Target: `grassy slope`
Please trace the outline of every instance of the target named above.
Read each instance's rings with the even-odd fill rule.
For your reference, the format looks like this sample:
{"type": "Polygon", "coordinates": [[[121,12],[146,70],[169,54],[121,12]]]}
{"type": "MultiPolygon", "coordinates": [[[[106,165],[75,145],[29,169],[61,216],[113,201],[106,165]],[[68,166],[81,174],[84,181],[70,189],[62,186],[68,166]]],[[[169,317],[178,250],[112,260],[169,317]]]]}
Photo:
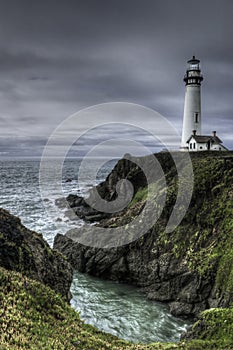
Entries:
{"type": "MultiPolygon", "coordinates": [[[[204,337],[212,340],[210,341],[196,340],[171,344],[166,343],[162,344],[140,345],[133,344],[119,339],[113,336],[99,331],[93,327],[85,324],[80,320],[79,316],[62,298],[49,288],[37,282],[24,277],[18,273],[0,268],[0,321],[1,325],[0,342],[0,349],[4,350],[9,349],[28,349],[33,350],[44,349],[74,350],[117,349],[181,349],[185,350],[212,349],[231,349],[231,344],[233,344],[233,331],[232,327],[233,313],[231,309],[221,311],[221,315],[216,318],[215,313],[220,311],[214,311],[211,318],[211,313],[206,313],[201,321],[205,331],[204,337]]],[[[203,333],[199,337],[203,337],[203,333]]]]}

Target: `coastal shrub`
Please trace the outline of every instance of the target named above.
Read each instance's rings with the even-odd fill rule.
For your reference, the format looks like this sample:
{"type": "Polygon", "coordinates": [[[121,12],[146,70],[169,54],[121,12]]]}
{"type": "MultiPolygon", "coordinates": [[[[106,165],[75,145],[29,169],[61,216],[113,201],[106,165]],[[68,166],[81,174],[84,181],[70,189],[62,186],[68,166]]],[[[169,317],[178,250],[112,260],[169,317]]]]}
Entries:
{"type": "Polygon", "coordinates": [[[233,346],[233,308],[217,308],[215,309],[211,309],[203,311],[199,320],[194,324],[193,328],[193,332],[198,338],[207,340],[212,341],[221,339],[221,345],[227,344],[233,346]]]}
{"type": "Polygon", "coordinates": [[[62,298],[51,289],[40,283],[24,277],[22,274],[0,268],[0,350],[22,350],[26,349],[35,350],[39,349],[52,350],[104,350],[108,349],[119,350],[160,350],[170,350],[174,349],[187,350],[220,349],[231,350],[233,330],[232,328],[233,314],[232,309],[216,309],[203,313],[201,321],[205,328],[201,331],[198,322],[194,327],[196,331],[198,339],[176,343],[135,344],[119,339],[112,335],[104,333],[89,325],[84,324],[77,313],[62,298]]]}

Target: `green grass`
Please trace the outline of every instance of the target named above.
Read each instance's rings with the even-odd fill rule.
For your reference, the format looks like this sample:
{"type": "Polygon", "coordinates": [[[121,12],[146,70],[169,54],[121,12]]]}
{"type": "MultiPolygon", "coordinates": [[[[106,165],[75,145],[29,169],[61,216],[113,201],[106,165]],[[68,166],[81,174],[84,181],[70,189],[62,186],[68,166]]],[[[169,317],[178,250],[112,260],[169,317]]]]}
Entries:
{"type": "Polygon", "coordinates": [[[216,309],[210,309],[202,312],[200,319],[194,324],[193,328],[195,335],[201,339],[212,340],[216,340],[221,339],[222,344],[231,344],[233,347],[233,308],[218,308],[216,309]]]}
{"type": "MultiPolygon", "coordinates": [[[[203,317],[206,323],[205,332],[202,334],[198,334],[199,338],[206,338],[189,342],[169,343],[159,343],[147,345],[130,343],[109,334],[104,333],[89,325],[84,324],[77,313],[58,295],[54,291],[38,282],[24,277],[19,273],[0,268],[0,323],[1,327],[0,340],[0,350],[18,350],[23,349],[40,350],[73,350],[78,349],[82,350],[121,349],[149,350],[156,349],[166,350],[177,349],[185,350],[212,349],[231,349],[233,329],[232,328],[232,310],[226,309],[213,311],[206,312],[203,317]]],[[[198,324],[194,326],[198,329],[198,324]]]]}
{"type": "Polygon", "coordinates": [[[136,203],[141,202],[147,200],[148,192],[148,191],[147,187],[143,187],[145,188],[139,188],[135,195],[134,196],[130,204],[130,207],[134,206],[136,203]]]}

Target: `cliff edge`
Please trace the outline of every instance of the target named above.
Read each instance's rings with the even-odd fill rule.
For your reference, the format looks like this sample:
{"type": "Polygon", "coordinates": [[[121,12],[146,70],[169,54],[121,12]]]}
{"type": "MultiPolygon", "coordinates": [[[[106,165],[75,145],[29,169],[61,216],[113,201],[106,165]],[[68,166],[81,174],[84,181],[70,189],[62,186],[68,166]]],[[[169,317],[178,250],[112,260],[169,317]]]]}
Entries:
{"type": "MultiPolygon", "coordinates": [[[[211,308],[228,307],[233,301],[233,201],[233,165],[232,152],[222,153],[206,152],[191,154],[194,177],[194,187],[191,202],[184,218],[179,226],[172,233],[166,233],[166,226],[176,201],[178,176],[175,164],[170,154],[165,152],[155,155],[165,174],[167,186],[167,194],[165,206],[159,219],[147,233],[140,238],[127,245],[108,249],[88,247],[72,240],[70,232],[65,235],[57,235],[53,246],[63,253],[75,269],[103,278],[133,284],[143,289],[147,297],[153,300],[167,302],[173,315],[185,317],[198,317],[201,311],[211,308]]],[[[104,182],[96,187],[104,199],[111,201],[116,197],[116,185],[119,180],[125,178],[131,181],[134,187],[134,198],[127,208],[119,213],[107,215],[100,212],[95,213],[96,226],[114,228],[128,223],[141,212],[147,199],[147,183],[141,168],[136,165],[133,158],[129,160],[125,159],[120,160],[104,182]]],[[[78,215],[85,207],[85,216],[88,221],[88,207],[80,197],[69,195],[68,200],[71,206],[78,215]]],[[[78,234],[88,232],[87,227],[76,230],[78,234]]]]}
{"type": "Polygon", "coordinates": [[[62,295],[67,301],[70,300],[70,287],[72,280],[73,271],[71,266],[67,260],[56,250],[52,250],[42,236],[42,235],[32,231],[23,226],[19,218],[10,214],[8,211],[0,208],[0,266],[8,270],[13,270],[19,272],[23,275],[43,283],[62,295]]]}

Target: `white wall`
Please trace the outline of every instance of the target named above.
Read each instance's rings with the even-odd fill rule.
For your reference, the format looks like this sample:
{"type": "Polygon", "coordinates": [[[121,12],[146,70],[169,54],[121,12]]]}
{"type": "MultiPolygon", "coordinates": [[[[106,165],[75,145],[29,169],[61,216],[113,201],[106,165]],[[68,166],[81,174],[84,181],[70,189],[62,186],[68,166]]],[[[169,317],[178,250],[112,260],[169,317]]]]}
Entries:
{"type": "Polygon", "coordinates": [[[197,85],[187,85],[186,88],[185,99],[184,108],[183,123],[182,136],[181,147],[187,147],[187,141],[192,134],[192,130],[196,130],[198,135],[201,135],[201,96],[200,92],[201,86],[197,85]],[[198,113],[198,123],[195,123],[195,113],[198,113]]]}
{"type": "MultiPolygon", "coordinates": [[[[192,137],[189,143],[189,148],[188,147],[189,152],[203,151],[207,151],[208,150],[208,146],[207,143],[197,143],[192,137]],[[193,146],[190,147],[190,145],[191,145],[193,146]],[[195,148],[194,146],[195,143],[195,148]]],[[[225,151],[226,149],[220,144],[213,144],[211,145],[210,146],[210,150],[213,151],[225,151]]]]}
{"type": "Polygon", "coordinates": [[[212,144],[210,150],[221,151],[225,151],[226,149],[220,145],[218,144],[212,144]]]}
{"type": "Polygon", "coordinates": [[[207,144],[203,143],[199,144],[198,145],[198,151],[204,151],[208,150],[207,144]]]}
{"type": "Polygon", "coordinates": [[[194,152],[198,150],[198,145],[196,141],[192,138],[189,143],[189,152],[194,152]]]}

